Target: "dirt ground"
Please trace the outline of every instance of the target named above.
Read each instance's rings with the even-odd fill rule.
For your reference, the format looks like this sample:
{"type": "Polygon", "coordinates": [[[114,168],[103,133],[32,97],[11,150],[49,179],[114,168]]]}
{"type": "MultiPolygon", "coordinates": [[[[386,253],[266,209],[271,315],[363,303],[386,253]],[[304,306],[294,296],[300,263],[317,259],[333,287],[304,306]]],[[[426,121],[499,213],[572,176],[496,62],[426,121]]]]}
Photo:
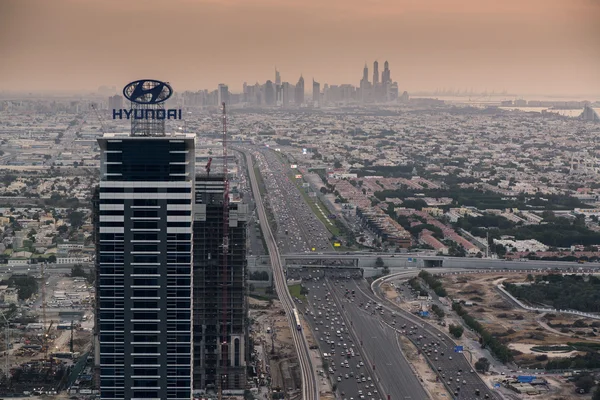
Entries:
{"type": "Polygon", "coordinates": [[[390,285],[386,283],[384,283],[381,287],[384,292],[385,296],[389,299],[393,301],[398,297],[398,294],[394,288],[390,285]]]}
{"type": "Polygon", "coordinates": [[[416,372],[418,377],[422,379],[424,385],[426,390],[430,395],[433,400],[446,400],[450,398],[450,395],[441,381],[436,380],[436,375],[426,361],[423,355],[419,355],[416,347],[403,335],[399,335],[399,341],[402,351],[413,368],[416,372]]]}
{"type": "MultiPolygon", "coordinates": [[[[469,313],[494,333],[505,338],[514,345],[532,345],[528,348],[537,345],[559,345],[575,341],[599,341],[598,337],[588,337],[592,332],[593,327],[579,328],[568,327],[564,333],[557,328],[552,328],[548,324],[558,324],[571,325],[577,320],[582,320],[588,325],[598,321],[565,314],[540,314],[514,308],[512,304],[503,298],[496,289],[496,285],[503,281],[512,282],[524,282],[527,273],[517,273],[502,275],[495,273],[489,274],[450,275],[443,278],[443,283],[448,293],[449,297],[455,300],[463,300],[474,304],[467,308],[469,313]]],[[[518,350],[526,353],[541,354],[531,352],[521,346],[518,350]]],[[[518,362],[520,356],[516,356],[518,362]]]]}
{"type": "Polygon", "coordinates": [[[279,301],[275,300],[271,302],[257,300],[253,298],[249,298],[249,315],[253,322],[253,336],[255,343],[262,344],[264,351],[264,355],[263,365],[268,367],[271,377],[271,388],[293,389],[301,386],[297,357],[293,343],[290,330],[287,319],[279,301]],[[271,329],[271,334],[267,334],[267,328],[271,329]]]}

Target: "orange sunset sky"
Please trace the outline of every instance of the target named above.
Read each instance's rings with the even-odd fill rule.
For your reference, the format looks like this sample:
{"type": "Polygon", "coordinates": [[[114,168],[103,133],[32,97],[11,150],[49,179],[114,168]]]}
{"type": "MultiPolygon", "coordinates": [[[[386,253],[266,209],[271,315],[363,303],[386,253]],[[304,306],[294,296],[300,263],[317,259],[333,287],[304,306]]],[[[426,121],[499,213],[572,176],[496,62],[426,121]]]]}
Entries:
{"type": "Polygon", "coordinates": [[[95,90],[101,85],[121,86],[135,79],[152,78],[170,81],[175,90],[215,89],[218,83],[227,83],[232,91],[241,91],[242,84],[274,80],[274,66],[280,70],[283,81],[295,83],[302,72],[308,83],[313,77],[322,84],[359,83],[365,61],[369,63],[369,80],[372,76],[372,62],[377,59],[382,70],[384,61],[389,60],[392,79],[398,82],[400,91],[432,90],[444,88],[507,91],[520,94],[589,95],[591,100],[600,98],[600,0],[0,0],[0,91],[95,90]]]}

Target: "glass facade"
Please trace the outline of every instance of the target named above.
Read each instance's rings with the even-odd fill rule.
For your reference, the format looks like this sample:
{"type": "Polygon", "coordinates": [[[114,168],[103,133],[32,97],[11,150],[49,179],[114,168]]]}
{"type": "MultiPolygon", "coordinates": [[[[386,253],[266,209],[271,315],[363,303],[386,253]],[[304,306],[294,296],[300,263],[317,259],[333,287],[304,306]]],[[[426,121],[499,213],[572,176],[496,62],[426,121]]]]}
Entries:
{"type": "Polygon", "coordinates": [[[99,141],[101,152],[101,179],[95,203],[96,238],[97,298],[96,330],[99,349],[97,362],[100,368],[100,390],[102,399],[163,399],[167,400],[191,399],[193,355],[192,338],[192,218],[195,140],[193,135],[169,135],[161,137],[132,137],[127,135],[105,134],[99,141]]]}

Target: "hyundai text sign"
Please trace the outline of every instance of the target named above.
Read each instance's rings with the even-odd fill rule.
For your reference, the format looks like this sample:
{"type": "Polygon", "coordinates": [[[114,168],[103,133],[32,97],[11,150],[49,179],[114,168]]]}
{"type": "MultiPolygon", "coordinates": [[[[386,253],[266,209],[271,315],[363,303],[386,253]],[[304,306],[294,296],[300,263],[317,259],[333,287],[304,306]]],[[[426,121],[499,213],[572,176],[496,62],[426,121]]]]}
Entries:
{"type": "MultiPolygon", "coordinates": [[[[133,103],[149,106],[154,105],[158,105],[169,99],[173,94],[173,89],[168,83],[156,80],[148,79],[131,82],[123,88],[123,96],[133,103]]],[[[167,109],[156,107],[158,108],[147,108],[113,109],[113,119],[148,119],[155,119],[159,120],[170,119],[182,119],[182,114],[181,109],[167,109]]]]}

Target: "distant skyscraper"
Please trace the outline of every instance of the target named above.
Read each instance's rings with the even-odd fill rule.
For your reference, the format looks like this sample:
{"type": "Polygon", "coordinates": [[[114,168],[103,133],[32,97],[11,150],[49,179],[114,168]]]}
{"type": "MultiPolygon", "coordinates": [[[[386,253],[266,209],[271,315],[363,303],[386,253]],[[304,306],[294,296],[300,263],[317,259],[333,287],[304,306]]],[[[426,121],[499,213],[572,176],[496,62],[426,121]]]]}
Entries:
{"type": "Polygon", "coordinates": [[[386,93],[386,97],[387,101],[396,101],[398,98],[399,93],[398,86],[397,82],[394,82],[387,85],[386,86],[387,91],[386,93]]]}
{"type": "Polygon", "coordinates": [[[108,98],[108,107],[109,111],[113,109],[122,109],[123,107],[123,96],[119,95],[115,95],[108,98]]]}
{"type": "MultiPolygon", "coordinates": [[[[389,65],[388,61],[385,61],[384,66],[384,70],[382,73],[382,86],[383,100],[388,101],[394,101],[394,95],[391,93],[395,90],[391,87],[392,85],[391,74],[389,69],[389,65]]],[[[397,99],[397,93],[395,97],[397,99]]]]}
{"type": "Polygon", "coordinates": [[[304,82],[303,76],[301,75],[295,88],[295,101],[296,105],[300,105],[304,103],[304,97],[305,93],[304,82]]]}
{"type": "Polygon", "coordinates": [[[225,84],[219,84],[218,87],[218,105],[221,105],[223,102],[229,105],[229,93],[228,86],[225,84]]]}
{"type": "Polygon", "coordinates": [[[280,85],[281,83],[281,79],[279,71],[276,68],[275,70],[275,83],[276,85],[280,85]]]}
{"type": "Polygon", "coordinates": [[[587,121],[591,121],[598,122],[600,121],[600,118],[598,114],[591,106],[587,105],[585,105],[584,109],[581,115],[580,114],[580,119],[587,121]]]}
{"type": "Polygon", "coordinates": [[[360,99],[362,103],[370,102],[371,96],[371,85],[368,79],[368,68],[366,64],[366,62],[363,71],[363,77],[360,82],[360,99]]]}
{"type": "Polygon", "coordinates": [[[98,139],[100,150],[100,183],[94,195],[94,211],[96,254],[96,310],[97,359],[100,374],[100,399],[136,399],[191,400],[193,354],[192,333],[192,214],[195,167],[195,134],[165,134],[161,136],[137,136],[109,133],[98,139]]]}
{"type": "Polygon", "coordinates": [[[379,77],[378,62],[376,61],[374,62],[373,79],[373,84],[374,86],[379,84],[379,77]]]}
{"type": "Polygon", "coordinates": [[[272,81],[268,80],[267,81],[264,88],[265,92],[265,101],[266,105],[270,106],[275,105],[275,94],[276,96],[275,90],[275,86],[274,86],[272,81]]]}
{"type": "Polygon", "coordinates": [[[283,107],[287,107],[292,101],[295,87],[288,82],[283,82],[282,87],[282,97],[283,107]]]}
{"type": "Polygon", "coordinates": [[[318,104],[320,100],[320,83],[315,81],[313,78],[312,95],[314,104],[318,104]]]}

